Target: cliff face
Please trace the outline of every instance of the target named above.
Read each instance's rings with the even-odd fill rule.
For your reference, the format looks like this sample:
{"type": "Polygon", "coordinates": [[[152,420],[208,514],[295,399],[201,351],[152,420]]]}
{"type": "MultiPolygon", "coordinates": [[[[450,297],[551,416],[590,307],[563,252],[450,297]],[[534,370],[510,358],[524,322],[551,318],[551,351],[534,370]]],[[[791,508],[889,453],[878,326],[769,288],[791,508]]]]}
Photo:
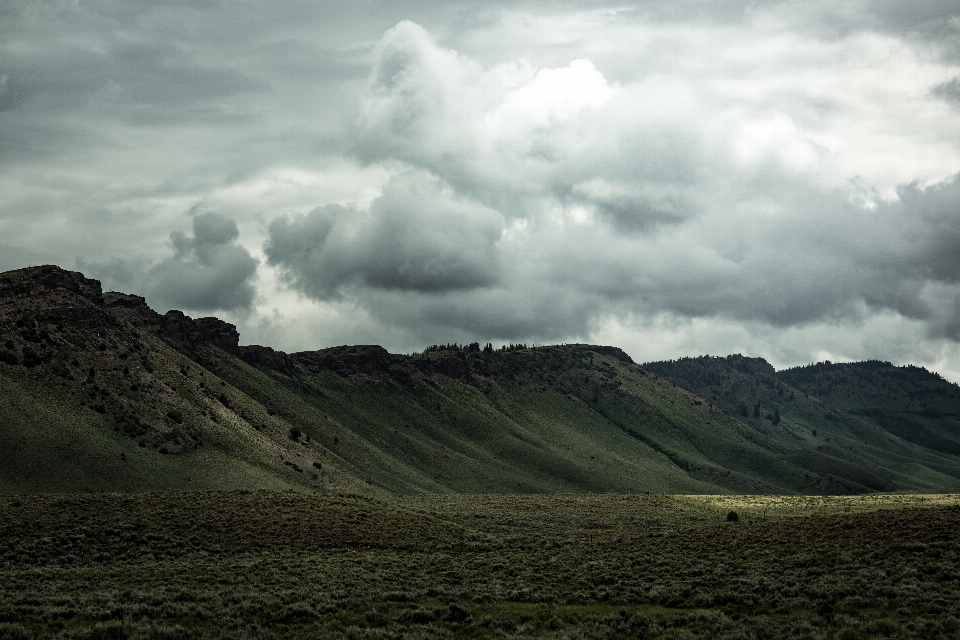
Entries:
{"type": "Polygon", "coordinates": [[[239,354],[239,334],[235,326],[215,317],[192,318],[177,310],[172,310],[162,315],[150,308],[143,297],[134,295],[108,291],[103,297],[107,308],[116,316],[136,326],[149,330],[178,350],[195,355],[202,347],[213,346],[235,355],[239,354]]]}
{"type": "Polygon", "coordinates": [[[113,318],[103,310],[104,302],[99,281],[86,278],[82,273],[67,271],[51,265],[14,270],[0,275],[0,320],[4,319],[22,323],[60,325],[68,323],[90,328],[94,328],[104,323],[114,324],[113,318]]]}
{"type": "Polygon", "coordinates": [[[23,300],[53,293],[73,294],[99,306],[103,304],[100,281],[86,278],[82,273],[64,270],[54,265],[44,265],[44,266],[25,268],[7,272],[0,274],[0,299],[13,298],[23,300]]]}

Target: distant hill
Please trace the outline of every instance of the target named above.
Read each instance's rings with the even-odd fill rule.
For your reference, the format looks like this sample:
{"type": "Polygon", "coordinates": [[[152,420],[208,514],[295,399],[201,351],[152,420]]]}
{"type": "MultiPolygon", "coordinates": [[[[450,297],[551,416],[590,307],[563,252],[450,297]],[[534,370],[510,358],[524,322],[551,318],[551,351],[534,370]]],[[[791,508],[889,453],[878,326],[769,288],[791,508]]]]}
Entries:
{"type": "Polygon", "coordinates": [[[374,495],[458,492],[858,493],[896,489],[952,486],[960,475],[960,457],[897,436],[871,420],[826,403],[786,384],[762,359],[711,359],[692,382],[660,363],[640,367],[615,346],[571,345],[494,350],[474,344],[437,346],[415,356],[393,355],[378,346],[346,346],[289,354],[259,346],[240,346],[236,327],[215,318],[191,318],[176,310],[158,315],[137,295],[101,291],[100,283],[52,265],[0,273],[0,492],[127,491],[153,489],[270,488],[374,495]]]}
{"type": "Polygon", "coordinates": [[[935,489],[960,486],[960,388],[919,367],[894,367],[890,363],[873,361],[844,364],[823,363],[776,372],[764,359],[732,355],[724,357],[705,356],[644,364],[646,368],[721,407],[758,432],[790,446],[831,456],[870,469],[902,489],[935,489]]]}
{"type": "Polygon", "coordinates": [[[826,362],[784,370],[776,374],[779,379],[795,388],[836,408],[841,412],[878,426],[905,440],[932,450],[960,456],[960,387],[945,380],[937,374],[916,366],[893,366],[888,362],[868,361],[853,363],[834,363],[826,362]]]}

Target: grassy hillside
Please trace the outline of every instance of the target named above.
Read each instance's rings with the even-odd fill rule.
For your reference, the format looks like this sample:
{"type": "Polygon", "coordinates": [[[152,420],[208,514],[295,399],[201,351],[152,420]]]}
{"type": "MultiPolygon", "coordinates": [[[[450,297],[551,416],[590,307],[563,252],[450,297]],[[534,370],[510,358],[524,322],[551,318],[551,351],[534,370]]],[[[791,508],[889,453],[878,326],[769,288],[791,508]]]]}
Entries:
{"type": "MultiPolygon", "coordinates": [[[[393,355],[376,346],[340,347],[290,355],[263,347],[240,347],[236,328],[215,318],[192,319],[175,310],[160,316],[135,295],[101,292],[97,282],[49,265],[0,274],[0,488],[4,492],[176,489],[281,488],[362,494],[595,492],[768,493],[859,493],[932,482],[952,475],[956,458],[932,459],[904,456],[898,473],[877,463],[876,450],[889,457],[892,445],[867,442],[862,434],[880,427],[851,418],[848,424],[830,421],[822,436],[805,433],[799,416],[805,405],[786,410],[778,428],[757,428],[766,417],[735,419],[729,412],[634,363],[619,348],[582,345],[481,350],[480,345],[436,347],[414,356],[393,355]]],[[[774,379],[769,390],[782,392],[784,385],[774,379]]],[[[897,441],[907,453],[921,448],[897,441]]]]}
{"type": "Polygon", "coordinates": [[[252,357],[241,349],[241,357],[259,362],[259,367],[247,367],[217,349],[197,357],[229,382],[265,404],[280,394],[271,383],[300,398],[277,412],[293,423],[302,424],[314,440],[354,461],[364,477],[393,491],[522,492],[535,491],[860,492],[893,488],[893,484],[866,468],[819,453],[803,452],[747,427],[725,412],[637,365],[617,349],[580,344],[487,352],[460,348],[436,349],[417,356],[393,356],[376,347],[339,348],[288,356],[252,357]]]}
{"type": "Polygon", "coordinates": [[[153,334],[114,317],[100,295],[98,283],[49,266],[0,274],[0,350],[6,355],[0,363],[0,492],[66,491],[96,491],[259,487],[268,488],[304,487],[312,484],[283,464],[282,456],[292,457],[294,445],[264,436],[245,408],[253,405],[237,390],[217,379],[153,334]]]}
{"type": "Polygon", "coordinates": [[[933,450],[960,456],[960,387],[921,367],[908,366],[898,367],[882,360],[852,363],[821,363],[781,371],[776,375],[779,379],[841,412],[882,428],[905,440],[933,450]]]}
{"type": "MultiPolygon", "coordinates": [[[[824,364],[778,372],[762,359],[735,355],[724,357],[703,356],[643,365],[724,409],[754,430],[802,452],[791,455],[791,460],[823,476],[834,475],[853,478],[853,470],[841,471],[846,463],[866,468],[892,486],[904,489],[936,489],[960,486],[960,421],[960,389],[936,376],[916,367],[892,367],[888,363],[824,364]]],[[[875,479],[860,478],[859,483],[882,488],[875,479]]]]}

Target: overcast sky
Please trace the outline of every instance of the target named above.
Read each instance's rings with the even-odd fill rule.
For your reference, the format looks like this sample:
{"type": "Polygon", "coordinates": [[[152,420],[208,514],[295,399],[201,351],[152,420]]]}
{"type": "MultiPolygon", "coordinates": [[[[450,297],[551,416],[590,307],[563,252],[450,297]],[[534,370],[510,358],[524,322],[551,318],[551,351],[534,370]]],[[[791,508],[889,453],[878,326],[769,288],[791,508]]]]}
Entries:
{"type": "Polygon", "coordinates": [[[960,6],[955,0],[846,2],[363,2],[187,0],[0,0],[0,270],[52,262],[102,280],[105,288],[144,295],[154,308],[221,317],[237,324],[243,341],[291,351],[372,342],[403,353],[446,342],[589,342],[619,345],[638,361],[735,352],[766,358],[776,366],[873,358],[922,365],[960,382],[960,6]]]}

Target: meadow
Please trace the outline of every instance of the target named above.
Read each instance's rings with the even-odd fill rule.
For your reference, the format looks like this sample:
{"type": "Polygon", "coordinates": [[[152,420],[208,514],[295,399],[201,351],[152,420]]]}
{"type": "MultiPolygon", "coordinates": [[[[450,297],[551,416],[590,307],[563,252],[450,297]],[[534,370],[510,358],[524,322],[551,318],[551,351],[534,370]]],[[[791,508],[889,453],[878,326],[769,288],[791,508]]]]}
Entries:
{"type": "Polygon", "coordinates": [[[582,638],[656,637],[777,638],[960,637],[960,494],[888,494],[861,496],[691,496],[599,494],[555,495],[431,495],[378,499],[293,492],[210,492],[11,496],[0,499],[0,638],[310,638],[506,638],[515,637],[582,638]]]}

